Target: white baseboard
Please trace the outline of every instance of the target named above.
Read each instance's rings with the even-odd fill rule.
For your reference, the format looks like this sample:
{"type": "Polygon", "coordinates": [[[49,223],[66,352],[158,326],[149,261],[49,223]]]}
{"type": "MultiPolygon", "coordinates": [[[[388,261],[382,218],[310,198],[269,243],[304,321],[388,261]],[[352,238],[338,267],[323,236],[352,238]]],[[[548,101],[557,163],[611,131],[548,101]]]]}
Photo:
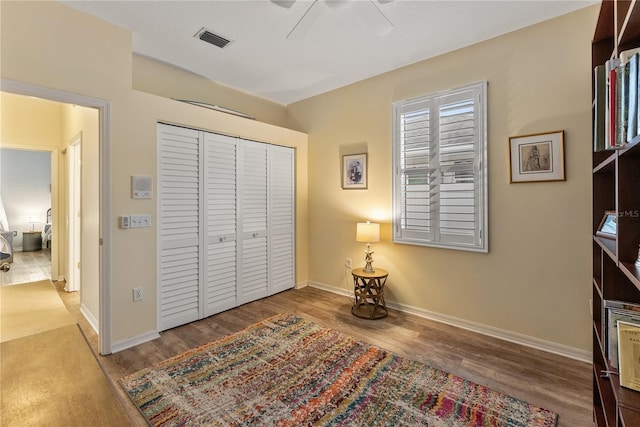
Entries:
{"type": "Polygon", "coordinates": [[[308,286],[309,284],[309,282],[305,281],[301,281],[303,282],[296,283],[295,288],[296,289],[300,289],[308,286]]]}
{"type": "MultiPolygon", "coordinates": [[[[583,362],[588,363],[592,363],[592,354],[591,352],[541,339],[486,325],[408,305],[399,303],[386,299],[386,305],[390,308],[410,314],[436,321],[467,330],[543,351],[555,354],[583,362]]],[[[351,294],[346,290],[324,284],[310,281],[309,286],[337,294],[348,296],[351,294]]]]}
{"type": "Polygon", "coordinates": [[[146,342],[151,341],[160,337],[160,334],[156,331],[151,331],[146,333],[133,337],[115,342],[112,343],[111,348],[111,352],[114,353],[127,349],[146,342]]]}
{"type": "Polygon", "coordinates": [[[80,311],[92,328],[96,333],[97,334],[99,334],[99,323],[98,321],[93,315],[86,307],[85,305],[81,303],[80,307],[80,311]]]}

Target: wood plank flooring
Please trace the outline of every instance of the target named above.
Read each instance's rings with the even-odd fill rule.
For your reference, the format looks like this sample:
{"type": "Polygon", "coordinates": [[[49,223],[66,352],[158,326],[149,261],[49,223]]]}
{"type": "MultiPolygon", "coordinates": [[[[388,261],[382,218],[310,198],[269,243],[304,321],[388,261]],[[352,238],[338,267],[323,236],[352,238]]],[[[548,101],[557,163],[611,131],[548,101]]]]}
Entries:
{"type": "MultiPolygon", "coordinates": [[[[251,324],[278,313],[292,313],[363,340],[385,349],[460,376],[558,413],[560,427],[590,427],[594,425],[592,419],[592,370],[591,365],[464,330],[390,309],[388,318],[374,321],[356,318],[350,313],[351,301],[346,297],[309,287],[289,291],[186,325],[162,333],[161,338],[112,355],[97,357],[109,379],[113,382],[134,426],[145,426],[146,422],[117,383],[121,377],[197,346],[239,330],[251,324]]],[[[76,295],[63,292],[61,283],[58,288],[65,303],[78,320],[97,354],[97,337],[80,314],[76,295]]]]}

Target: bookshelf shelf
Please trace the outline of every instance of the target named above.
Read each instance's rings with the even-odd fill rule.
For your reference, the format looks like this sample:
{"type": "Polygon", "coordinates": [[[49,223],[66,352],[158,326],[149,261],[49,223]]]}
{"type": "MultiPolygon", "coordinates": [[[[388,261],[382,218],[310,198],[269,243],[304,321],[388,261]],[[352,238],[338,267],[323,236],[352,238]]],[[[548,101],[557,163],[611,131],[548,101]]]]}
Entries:
{"type": "MultiPolygon", "coordinates": [[[[598,427],[640,426],[640,392],[621,387],[619,377],[608,358],[607,344],[605,301],[613,300],[640,305],[640,267],[635,265],[640,249],[640,192],[637,187],[640,182],[640,135],[635,135],[623,146],[616,150],[594,151],[592,160],[593,194],[592,218],[593,230],[593,276],[592,293],[593,323],[593,403],[594,419],[598,427]],[[615,211],[617,215],[617,232],[614,240],[595,235],[606,211],[615,211]]],[[[640,46],[640,0],[603,0],[592,44],[592,64],[594,68],[617,59],[621,53],[640,46]]],[[[604,130],[609,140],[612,131],[617,135],[623,135],[617,129],[613,131],[608,123],[601,122],[610,116],[608,111],[602,116],[602,77],[594,71],[594,129],[604,130]]],[[[608,110],[613,104],[617,109],[622,98],[618,97],[615,102],[605,105],[608,110]]],[[[595,132],[594,136],[603,148],[601,133],[595,132]]]]}

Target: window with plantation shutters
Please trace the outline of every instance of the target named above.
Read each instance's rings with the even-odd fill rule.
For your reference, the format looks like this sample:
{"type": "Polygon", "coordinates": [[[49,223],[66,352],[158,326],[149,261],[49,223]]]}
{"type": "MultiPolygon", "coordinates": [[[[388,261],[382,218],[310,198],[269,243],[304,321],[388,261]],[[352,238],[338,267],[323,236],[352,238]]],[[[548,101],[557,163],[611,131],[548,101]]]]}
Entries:
{"type": "Polygon", "coordinates": [[[413,99],[400,101],[393,104],[393,159],[394,165],[393,188],[394,210],[393,238],[395,242],[466,250],[488,252],[487,223],[486,106],[486,81],[461,88],[413,99]]]}

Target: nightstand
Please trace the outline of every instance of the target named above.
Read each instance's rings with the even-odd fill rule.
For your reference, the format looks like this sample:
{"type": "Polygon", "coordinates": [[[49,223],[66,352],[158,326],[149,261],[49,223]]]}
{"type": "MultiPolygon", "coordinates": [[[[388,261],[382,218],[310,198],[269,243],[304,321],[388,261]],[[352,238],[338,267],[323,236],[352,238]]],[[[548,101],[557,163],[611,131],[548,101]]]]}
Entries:
{"type": "Polygon", "coordinates": [[[29,232],[27,231],[23,233],[22,251],[25,252],[41,250],[42,248],[42,235],[41,231],[33,231],[29,232]]]}

